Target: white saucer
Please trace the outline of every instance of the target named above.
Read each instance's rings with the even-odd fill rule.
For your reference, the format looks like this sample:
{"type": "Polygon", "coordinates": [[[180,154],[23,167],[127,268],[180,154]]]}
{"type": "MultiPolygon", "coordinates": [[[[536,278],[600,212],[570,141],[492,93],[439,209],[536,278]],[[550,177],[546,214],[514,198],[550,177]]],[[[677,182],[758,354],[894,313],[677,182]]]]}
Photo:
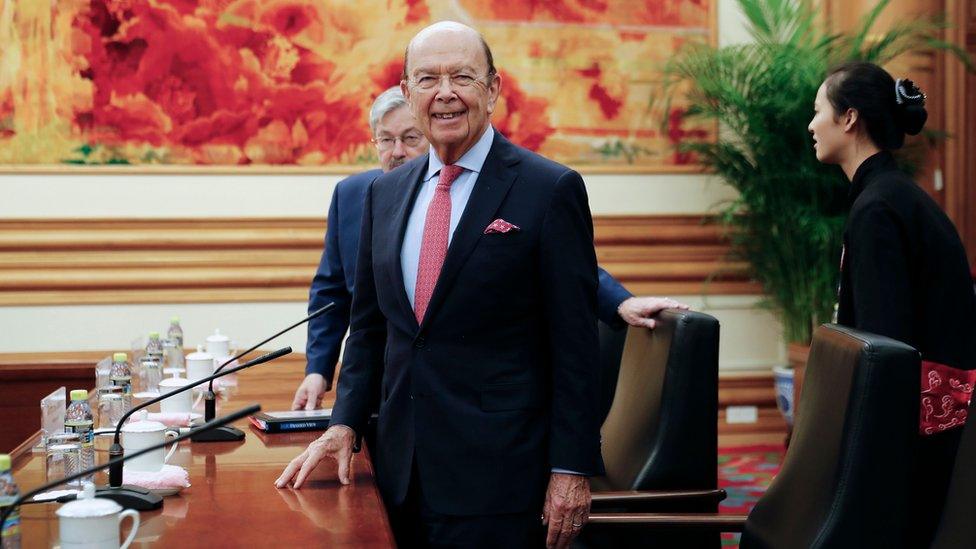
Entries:
{"type": "Polygon", "coordinates": [[[142,391],[144,392],[133,393],[135,394],[131,395],[135,398],[142,400],[146,400],[158,397],[162,394],[155,392],[142,391]]]}
{"type": "Polygon", "coordinates": [[[150,489],[150,491],[162,497],[166,497],[170,496],[175,495],[181,492],[185,488],[179,487],[175,488],[157,489],[150,489]]]}
{"type": "Polygon", "coordinates": [[[74,489],[68,489],[66,490],[55,490],[41,493],[33,496],[32,501],[38,502],[43,501],[51,501],[63,496],[71,494],[79,494],[81,491],[74,489]]]}

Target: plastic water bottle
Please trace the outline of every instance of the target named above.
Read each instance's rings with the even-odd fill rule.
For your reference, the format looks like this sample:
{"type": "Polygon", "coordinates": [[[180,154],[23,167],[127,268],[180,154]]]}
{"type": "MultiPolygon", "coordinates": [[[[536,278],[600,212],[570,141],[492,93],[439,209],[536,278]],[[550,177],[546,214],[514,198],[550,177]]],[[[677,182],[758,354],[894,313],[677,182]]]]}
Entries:
{"type": "Polygon", "coordinates": [[[167,334],[167,341],[164,350],[168,352],[165,362],[170,368],[184,368],[184,334],[179,322],[179,317],[173,315],[167,334]]]}
{"type": "Polygon", "coordinates": [[[163,348],[159,332],[150,332],[148,342],[145,351],[146,355],[161,363],[163,359],[163,348]]]}
{"type": "Polygon", "coordinates": [[[128,412],[132,406],[132,368],[127,359],[127,354],[122,352],[113,354],[113,362],[110,373],[110,380],[112,385],[123,387],[123,399],[125,412],[128,412]]]}
{"type": "MultiPolygon", "coordinates": [[[[70,395],[71,401],[67,409],[65,417],[65,431],[79,435],[81,445],[80,464],[80,470],[94,466],[94,417],[88,401],[88,390],[71,390],[70,395]]],[[[90,481],[93,475],[81,478],[79,482],[90,481]]]]}
{"type": "MultiPolygon", "coordinates": [[[[7,507],[13,503],[21,493],[12,475],[12,460],[8,454],[0,454],[0,512],[5,511],[7,507]]],[[[20,549],[20,519],[19,510],[14,510],[2,525],[2,533],[0,537],[3,549],[20,549]]]]}
{"type": "Polygon", "coordinates": [[[173,316],[167,333],[167,337],[179,351],[181,354],[183,349],[184,339],[183,331],[180,325],[180,320],[178,316],[173,316]]]}

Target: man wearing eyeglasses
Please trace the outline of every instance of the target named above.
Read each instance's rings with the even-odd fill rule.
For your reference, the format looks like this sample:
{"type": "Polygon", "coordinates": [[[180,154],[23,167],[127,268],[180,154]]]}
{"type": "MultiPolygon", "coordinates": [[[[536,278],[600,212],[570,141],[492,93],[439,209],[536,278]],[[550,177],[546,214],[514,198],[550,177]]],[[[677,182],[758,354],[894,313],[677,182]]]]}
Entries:
{"type": "Polygon", "coordinates": [[[337,460],[339,482],[348,485],[354,441],[366,426],[377,389],[381,394],[374,468],[399,544],[406,546],[525,547],[567,547],[587,521],[590,501],[589,476],[604,473],[600,454],[597,319],[598,277],[591,218],[583,180],[576,172],[507,142],[488,122],[502,85],[487,44],[476,31],[460,23],[440,22],[417,33],[406,50],[401,86],[417,124],[431,144],[429,153],[375,179],[366,192],[349,337],[330,428],[287,466],[275,485],[300,488],[316,465],[326,457],[337,460]]]}
{"type": "MultiPolygon", "coordinates": [[[[306,351],[307,362],[305,378],[295,392],[292,405],[293,410],[318,408],[326,392],[331,389],[342,342],[348,328],[364,197],[369,183],[377,177],[427,152],[429,145],[409,109],[400,87],[396,86],[385,91],[376,98],[370,109],[369,122],[381,167],[348,177],[338,183],[333,193],[328,215],[324,250],[310,290],[308,310],[312,312],[333,301],[337,306],[329,312],[309,322],[306,351]]],[[[687,308],[687,306],[668,298],[635,297],[607,272],[599,268],[598,313],[600,320],[615,327],[627,324],[654,328],[653,315],[666,308],[687,308]]],[[[461,87],[472,85],[473,81],[464,82],[465,75],[454,75],[461,87]]]]}
{"type": "Polygon", "coordinates": [[[351,176],[339,182],[334,190],[328,214],[324,248],[319,266],[311,285],[308,310],[312,312],[333,301],[337,307],[308,323],[306,353],[306,377],[296,391],[291,408],[313,410],[318,407],[325,392],[331,388],[343,338],[348,328],[363,206],[366,189],[375,178],[426,152],[429,144],[417,126],[399,87],[392,87],[379,95],[371,105],[369,122],[381,167],[351,176]]]}

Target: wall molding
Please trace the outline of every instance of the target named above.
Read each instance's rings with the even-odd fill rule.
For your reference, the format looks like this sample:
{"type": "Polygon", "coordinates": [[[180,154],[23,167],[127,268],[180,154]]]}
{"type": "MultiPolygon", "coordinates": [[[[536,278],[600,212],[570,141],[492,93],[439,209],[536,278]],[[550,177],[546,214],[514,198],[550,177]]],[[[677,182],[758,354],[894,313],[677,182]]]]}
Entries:
{"type": "MultiPolygon", "coordinates": [[[[321,254],[325,224],[322,218],[144,219],[96,219],[0,220],[0,306],[147,303],[304,302],[321,254]]],[[[746,277],[746,265],[726,261],[728,246],[719,227],[703,223],[701,215],[666,215],[662,216],[606,216],[594,218],[596,248],[600,264],[636,294],[679,295],[759,295],[760,287],[746,277]]]]}

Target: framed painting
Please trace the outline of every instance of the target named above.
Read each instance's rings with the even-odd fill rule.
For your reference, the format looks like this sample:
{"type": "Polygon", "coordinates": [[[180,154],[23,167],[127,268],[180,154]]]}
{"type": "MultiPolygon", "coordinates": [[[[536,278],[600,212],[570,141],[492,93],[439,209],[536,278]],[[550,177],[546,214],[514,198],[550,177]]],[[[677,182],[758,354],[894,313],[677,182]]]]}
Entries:
{"type": "Polygon", "coordinates": [[[491,46],[502,81],[501,99],[492,120],[496,128],[516,143],[575,168],[591,172],[685,172],[699,169],[693,157],[677,153],[673,145],[684,139],[710,139],[714,128],[685,121],[680,97],[665,109],[651,100],[660,81],[659,67],[687,41],[715,43],[716,0],[62,0],[0,0],[0,171],[101,170],[112,167],[138,171],[306,171],[348,173],[377,164],[367,121],[369,105],[380,92],[399,83],[405,45],[420,28],[434,21],[451,19],[468,23],[480,31],[491,46]]]}

